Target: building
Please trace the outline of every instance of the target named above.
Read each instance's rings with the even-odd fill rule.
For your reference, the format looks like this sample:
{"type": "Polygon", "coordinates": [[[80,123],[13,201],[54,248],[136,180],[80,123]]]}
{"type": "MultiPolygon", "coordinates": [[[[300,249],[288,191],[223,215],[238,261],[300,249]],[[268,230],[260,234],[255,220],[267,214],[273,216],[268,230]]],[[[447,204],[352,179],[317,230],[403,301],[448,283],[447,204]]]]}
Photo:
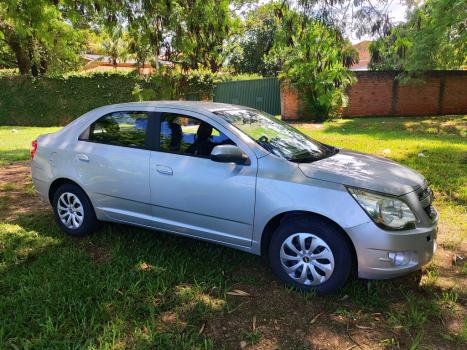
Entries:
{"type": "MultiPolygon", "coordinates": [[[[138,68],[137,61],[133,59],[127,59],[123,62],[119,60],[117,64],[113,66],[111,57],[107,56],[92,54],[84,54],[82,57],[85,62],[85,64],[82,71],[86,72],[103,71],[117,71],[128,72],[136,70],[138,68]]],[[[153,74],[155,69],[152,65],[147,63],[142,67],[140,67],[140,74],[147,75],[153,74]]],[[[166,61],[161,59],[158,64],[165,65],[173,65],[172,62],[166,61]]]]}
{"type": "Polygon", "coordinates": [[[367,40],[353,45],[353,49],[354,47],[358,52],[359,58],[359,62],[353,65],[352,65],[350,69],[354,71],[364,71],[368,70],[368,66],[370,61],[370,57],[369,46],[371,42],[367,40]]]}

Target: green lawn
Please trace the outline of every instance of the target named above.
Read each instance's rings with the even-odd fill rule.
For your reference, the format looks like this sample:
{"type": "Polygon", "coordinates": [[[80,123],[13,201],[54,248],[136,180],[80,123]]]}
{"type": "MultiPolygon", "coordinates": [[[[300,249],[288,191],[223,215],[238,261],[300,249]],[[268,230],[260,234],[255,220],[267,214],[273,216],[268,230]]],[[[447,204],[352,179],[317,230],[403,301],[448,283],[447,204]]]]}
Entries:
{"type": "Polygon", "coordinates": [[[466,290],[467,264],[458,262],[452,265],[452,254],[466,256],[467,149],[465,117],[436,117],[432,118],[371,118],[335,121],[323,125],[301,124],[295,125],[322,142],[391,158],[416,169],[427,177],[436,193],[436,205],[441,215],[438,253],[423,275],[413,274],[405,278],[388,281],[352,281],[338,296],[322,297],[300,293],[275,282],[261,258],[211,244],[121,225],[106,225],[90,238],[74,239],[64,236],[55,225],[51,211],[37,206],[26,164],[17,161],[28,159],[30,142],[38,135],[58,128],[0,127],[0,349],[207,349],[251,347],[296,349],[317,348],[425,349],[430,348],[457,349],[467,345],[466,290]],[[248,292],[249,296],[230,295],[236,289],[248,292]]]}
{"type": "Polygon", "coordinates": [[[41,134],[53,132],[61,128],[55,127],[30,127],[8,126],[0,126],[0,165],[6,164],[13,161],[30,159],[30,149],[31,143],[37,136],[41,134]]]}

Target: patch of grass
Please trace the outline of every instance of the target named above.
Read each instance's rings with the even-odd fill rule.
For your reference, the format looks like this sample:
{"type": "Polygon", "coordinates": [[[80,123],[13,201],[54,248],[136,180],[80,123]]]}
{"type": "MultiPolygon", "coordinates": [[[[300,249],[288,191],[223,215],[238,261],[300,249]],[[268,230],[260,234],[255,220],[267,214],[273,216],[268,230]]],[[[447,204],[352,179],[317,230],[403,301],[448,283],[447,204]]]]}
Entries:
{"type": "Polygon", "coordinates": [[[42,134],[54,132],[60,129],[59,127],[31,127],[9,126],[0,126],[0,165],[8,164],[15,161],[26,160],[30,158],[30,154],[31,142],[38,136],[42,134]]]}
{"type": "Polygon", "coordinates": [[[297,128],[319,141],[336,146],[385,157],[399,162],[416,170],[425,176],[434,192],[435,196],[434,204],[440,213],[441,223],[441,232],[445,230],[450,232],[446,245],[452,250],[456,250],[467,238],[467,116],[454,117],[450,116],[442,117],[394,118],[374,118],[342,119],[326,123],[322,125],[306,124],[295,124],[297,128]]]}
{"type": "Polygon", "coordinates": [[[128,227],[110,225],[94,236],[77,240],[63,236],[54,224],[52,214],[41,216],[23,216],[11,223],[0,223],[0,272],[2,277],[0,281],[0,343],[20,348],[54,348],[59,349],[75,347],[88,348],[212,348],[212,340],[198,334],[202,322],[212,313],[222,309],[225,302],[222,298],[228,282],[224,277],[230,270],[230,266],[238,266],[245,254],[233,250],[195,241],[128,227]],[[170,310],[175,311],[183,327],[164,327],[161,315],[170,310]],[[94,247],[100,247],[110,256],[107,260],[96,259],[94,247]]]}
{"type": "MultiPolygon", "coordinates": [[[[439,348],[460,348],[467,343],[467,323],[457,320],[465,315],[465,292],[461,289],[443,289],[437,284],[439,279],[446,278],[447,268],[455,269],[456,283],[465,277],[467,265],[445,267],[438,261],[429,266],[422,283],[412,275],[406,278],[388,281],[352,281],[337,295],[325,297],[299,292],[272,281],[259,257],[215,245],[122,225],[105,224],[97,234],[81,239],[65,237],[56,226],[51,211],[31,212],[8,215],[8,219],[0,222],[0,348],[43,348],[54,349],[77,348],[101,349],[200,349],[237,348],[242,340],[253,346],[266,340],[277,341],[278,347],[291,348],[297,342],[295,330],[299,329],[308,337],[336,337],[348,349],[348,328],[355,324],[372,327],[372,335],[381,329],[390,331],[366,340],[369,348],[429,348],[433,339],[439,348]],[[445,316],[456,319],[460,326],[450,331],[440,319],[445,316]],[[250,293],[247,297],[225,295],[227,291],[243,287],[250,293]],[[251,331],[251,315],[262,321],[260,330],[251,331]],[[345,325],[329,318],[333,313],[344,318],[345,325]],[[217,334],[211,328],[226,329],[217,334]]],[[[318,140],[338,146],[389,157],[419,170],[427,177],[436,193],[436,206],[441,216],[439,238],[441,247],[459,251],[464,243],[467,227],[465,204],[466,162],[465,117],[437,118],[369,118],[354,120],[340,120],[324,124],[321,128],[303,124],[297,126],[318,140]],[[420,151],[427,157],[418,157],[420,151]]],[[[29,158],[30,141],[38,135],[59,128],[17,128],[17,134],[10,130],[16,127],[0,127],[0,165],[29,158]]],[[[32,195],[32,188],[26,180],[22,186],[12,181],[1,184],[0,211],[14,206],[14,192],[26,197],[32,195]]],[[[351,332],[363,338],[368,331],[355,326],[351,332]]]]}
{"type": "Polygon", "coordinates": [[[379,344],[384,348],[388,348],[392,349],[395,348],[399,348],[399,344],[397,340],[393,337],[391,338],[387,338],[380,341],[379,344]]]}
{"type": "Polygon", "coordinates": [[[403,328],[405,332],[414,337],[420,334],[420,330],[422,330],[429,317],[436,315],[439,311],[436,303],[427,303],[425,300],[421,299],[411,291],[403,294],[406,301],[404,308],[392,310],[388,311],[388,322],[395,328],[403,328]]]}
{"type": "Polygon", "coordinates": [[[258,330],[252,331],[247,331],[243,330],[242,333],[242,337],[248,343],[253,346],[257,344],[258,344],[261,339],[262,335],[261,334],[258,330]]]}

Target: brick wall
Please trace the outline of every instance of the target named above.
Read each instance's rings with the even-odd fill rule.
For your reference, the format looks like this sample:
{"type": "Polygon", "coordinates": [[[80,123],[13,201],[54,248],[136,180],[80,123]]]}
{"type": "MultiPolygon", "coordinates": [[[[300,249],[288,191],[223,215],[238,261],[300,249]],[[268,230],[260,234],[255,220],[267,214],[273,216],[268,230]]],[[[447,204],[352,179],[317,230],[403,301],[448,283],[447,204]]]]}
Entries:
{"type": "MultiPolygon", "coordinates": [[[[352,117],[369,116],[386,116],[390,115],[401,116],[454,114],[467,114],[467,71],[433,71],[426,74],[423,81],[404,84],[395,79],[397,72],[385,72],[363,71],[355,73],[358,81],[349,88],[348,94],[349,100],[349,105],[343,112],[344,116],[352,117]]],[[[296,119],[308,117],[303,111],[302,104],[297,91],[286,85],[282,85],[281,92],[281,105],[283,118],[291,120],[296,119]]]]}
{"type": "Polygon", "coordinates": [[[282,119],[299,119],[305,117],[301,109],[302,108],[301,103],[298,92],[293,87],[288,85],[282,84],[280,91],[281,109],[281,113],[282,119]]]}

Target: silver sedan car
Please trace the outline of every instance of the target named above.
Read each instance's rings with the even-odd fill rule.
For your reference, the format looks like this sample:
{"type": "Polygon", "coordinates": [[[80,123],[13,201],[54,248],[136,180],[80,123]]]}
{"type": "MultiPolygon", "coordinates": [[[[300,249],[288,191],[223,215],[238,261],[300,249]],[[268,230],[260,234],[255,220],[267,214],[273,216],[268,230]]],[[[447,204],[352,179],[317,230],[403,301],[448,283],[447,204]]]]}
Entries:
{"type": "Polygon", "coordinates": [[[69,235],[79,236],[93,233],[101,220],[124,223],[209,241],[267,257],[272,270],[282,281],[304,290],[313,290],[322,294],[330,293],[343,286],[354,270],[362,279],[387,279],[419,269],[431,259],[435,251],[438,215],[432,206],[432,193],[423,176],[413,170],[386,159],[322,144],[266,113],[246,107],[218,103],[169,101],[132,103],[106,106],[90,111],[55,133],[40,136],[32,144],[32,176],[36,190],[52,206],[58,225],[69,235]]]}

